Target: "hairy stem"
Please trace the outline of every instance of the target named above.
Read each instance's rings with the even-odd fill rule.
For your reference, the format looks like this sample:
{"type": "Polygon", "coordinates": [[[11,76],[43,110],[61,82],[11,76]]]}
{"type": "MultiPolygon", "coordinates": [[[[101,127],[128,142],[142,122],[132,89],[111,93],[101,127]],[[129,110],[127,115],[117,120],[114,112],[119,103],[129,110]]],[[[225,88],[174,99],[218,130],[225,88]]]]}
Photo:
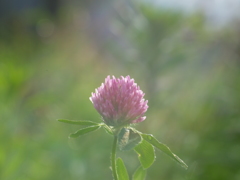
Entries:
{"type": "Polygon", "coordinates": [[[118,180],[118,178],[116,168],[116,155],[117,141],[117,137],[115,134],[112,148],[111,161],[112,167],[112,171],[114,179],[114,180],[118,180]]]}

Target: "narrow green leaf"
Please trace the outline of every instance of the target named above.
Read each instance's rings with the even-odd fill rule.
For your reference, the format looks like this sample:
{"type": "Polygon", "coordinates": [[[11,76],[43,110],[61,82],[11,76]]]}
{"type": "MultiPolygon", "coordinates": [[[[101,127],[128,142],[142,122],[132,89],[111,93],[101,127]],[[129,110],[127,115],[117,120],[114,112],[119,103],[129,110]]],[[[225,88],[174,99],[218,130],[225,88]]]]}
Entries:
{"type": "Polygon", "coordinates": [[[91,132],[96,130],[100,128],[100,126],[98,125],[94,125],[96,126],[90,126],[79,130],[74,133],[70,134],[69,137],[72,138],[76,138],[80,136],[91,132]]]}
{"type": "Polygon", "coordinates": [[[145,169],[141,166],[134,172],[132,180],[145,180],[146,176],[147,170],[145,169]]]}
{"type": "Polygon", "coordinates": [[[158,141],[153,135],[149,134],[141,134],[142,138],[153,145],[154,146],[158,149],[160,150],[172,158],[176,161],[183,167],[186,169],[189,167],[184,163],[184,161],[182,160],[170,150],[170,148],[164,144],[158,141]]]}
{"type": "Polygon", "coordinates": [[[113,135],[112,129],[108,126],[104,124],[102,127],[104,128],[104,129],[108,134],[113,135]]]}
{"type": "Polygon", "coordinates": [[[90,126],[93,125],[97,125],[98,123],[90,121],[84,120],[72,120],[62,119],[58,119],[59,122],[68,123],[69,124],[82,125],[86,125],[90,126]]]}
{"type": "Polygon", "coordinates": [[[129,180],[129,176],[126,168],[124,164],[124,163],[121,158],[118,158],[116,163],[117,167],[118,180],[129,180]]]}
{"type": "Polygon", "coordinates": [[[143,168],[146,169],[150,167],[153,163],[155,159],[155,152],[153,146],[151,144],[144,140],[142,140],[142,142],[134,148],[138,155],[139,160],[143,168]]]}
{"type": "Polygon", "coordinates": [[[140,143],[142,139],[140,135],[138,135],[140,134],[135,132],[131,129],[125,128],[122,128],[118,135],[118,145],[120,150],[130,150],[140,143]]]}

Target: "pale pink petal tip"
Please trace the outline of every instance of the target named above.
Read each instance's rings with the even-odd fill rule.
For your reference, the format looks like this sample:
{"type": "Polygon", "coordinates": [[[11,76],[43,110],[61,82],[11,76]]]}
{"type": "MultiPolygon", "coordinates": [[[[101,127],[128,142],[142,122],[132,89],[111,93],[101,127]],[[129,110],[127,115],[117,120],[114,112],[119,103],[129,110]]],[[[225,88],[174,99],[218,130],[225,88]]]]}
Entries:
{"type": "Polygon", "coordinates": [[[108,125],[113,126],[119,126],[134,123],[138,123],[143,121],[147,118],[144,115],[148,108],[148,101],[143,98],[144,94],[136,83],[134,83],[134,79],[131,79],[130,76],[122,77],[118,78],[107,76],[104,83],[100,87],[96,89],[95,93],[92,93],[90,100],[93,104],[95,108],[99,113],[102,117],[104,122],[108,125]]]}
{"type": "Polygon", "coordinates": [[[146,118],[146,116],[142,116],[144,117],[141,117],[131,122],[134,123],[138,123],[144,121],[146,118]]]}

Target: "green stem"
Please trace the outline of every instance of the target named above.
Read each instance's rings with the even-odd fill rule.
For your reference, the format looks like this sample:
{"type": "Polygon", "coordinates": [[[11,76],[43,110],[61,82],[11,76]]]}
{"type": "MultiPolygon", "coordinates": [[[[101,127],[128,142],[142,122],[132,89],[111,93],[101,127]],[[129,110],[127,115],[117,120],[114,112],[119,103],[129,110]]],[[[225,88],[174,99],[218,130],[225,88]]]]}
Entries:
{"type": "Polygon", "coordinates": [[[115,134],[112,148],[111,161],[112,167],[112,171],[114,179],[114,180],[118,180],[118,178],[116,168],[116,155],[117,141],[117,137],[115,134]]]}

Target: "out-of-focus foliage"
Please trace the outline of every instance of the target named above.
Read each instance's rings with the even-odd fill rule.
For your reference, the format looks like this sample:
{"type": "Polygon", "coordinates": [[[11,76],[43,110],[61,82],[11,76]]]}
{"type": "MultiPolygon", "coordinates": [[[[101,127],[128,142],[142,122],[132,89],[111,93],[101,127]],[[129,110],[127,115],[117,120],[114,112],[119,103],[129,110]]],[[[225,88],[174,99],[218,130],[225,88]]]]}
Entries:
{"type": "MultiPolygon", "coordinates": [[[[103,129],[77,139],[68,139],[69,134],[79,129],[74,125],[67,125],[57,122],[56,119],[77,119],[101,122],[100,118],[89,100],[90,94],[104,79],[108,75],[131,75],[146,93],[150,105],[146,120],[138,125],[137,129],[145,133],[154,134],[161,142],[165,143],[180,157],[188,164],[190,168],[186,171],[168,157],[156,150],[157,159],[148,171],[146,179],[158,179],[179,180],[183,179],[236,180],[240,179],[240,92],[240,27],[239,22],[235,21],[230,25],[220,30],[211,30],[204,24],[205,20],[201,14],[188,15],[146,5],[117,3],[105,1],[96,3],[92,2],[78,4],[74,1],[70,3],[63,1],[58,10],[48,11],[44,8],[29,8],[11,16],[1,14],[0,43],[0,137],[1,142],[0,153],[0,179],[7,180],[46,179],[111,179],[110,162],[111,138],[103,129]]],[[[139,165],[138,159],[134,152],[117,152],[123,159],[128,171],[131,175],[139,165]]]]}

